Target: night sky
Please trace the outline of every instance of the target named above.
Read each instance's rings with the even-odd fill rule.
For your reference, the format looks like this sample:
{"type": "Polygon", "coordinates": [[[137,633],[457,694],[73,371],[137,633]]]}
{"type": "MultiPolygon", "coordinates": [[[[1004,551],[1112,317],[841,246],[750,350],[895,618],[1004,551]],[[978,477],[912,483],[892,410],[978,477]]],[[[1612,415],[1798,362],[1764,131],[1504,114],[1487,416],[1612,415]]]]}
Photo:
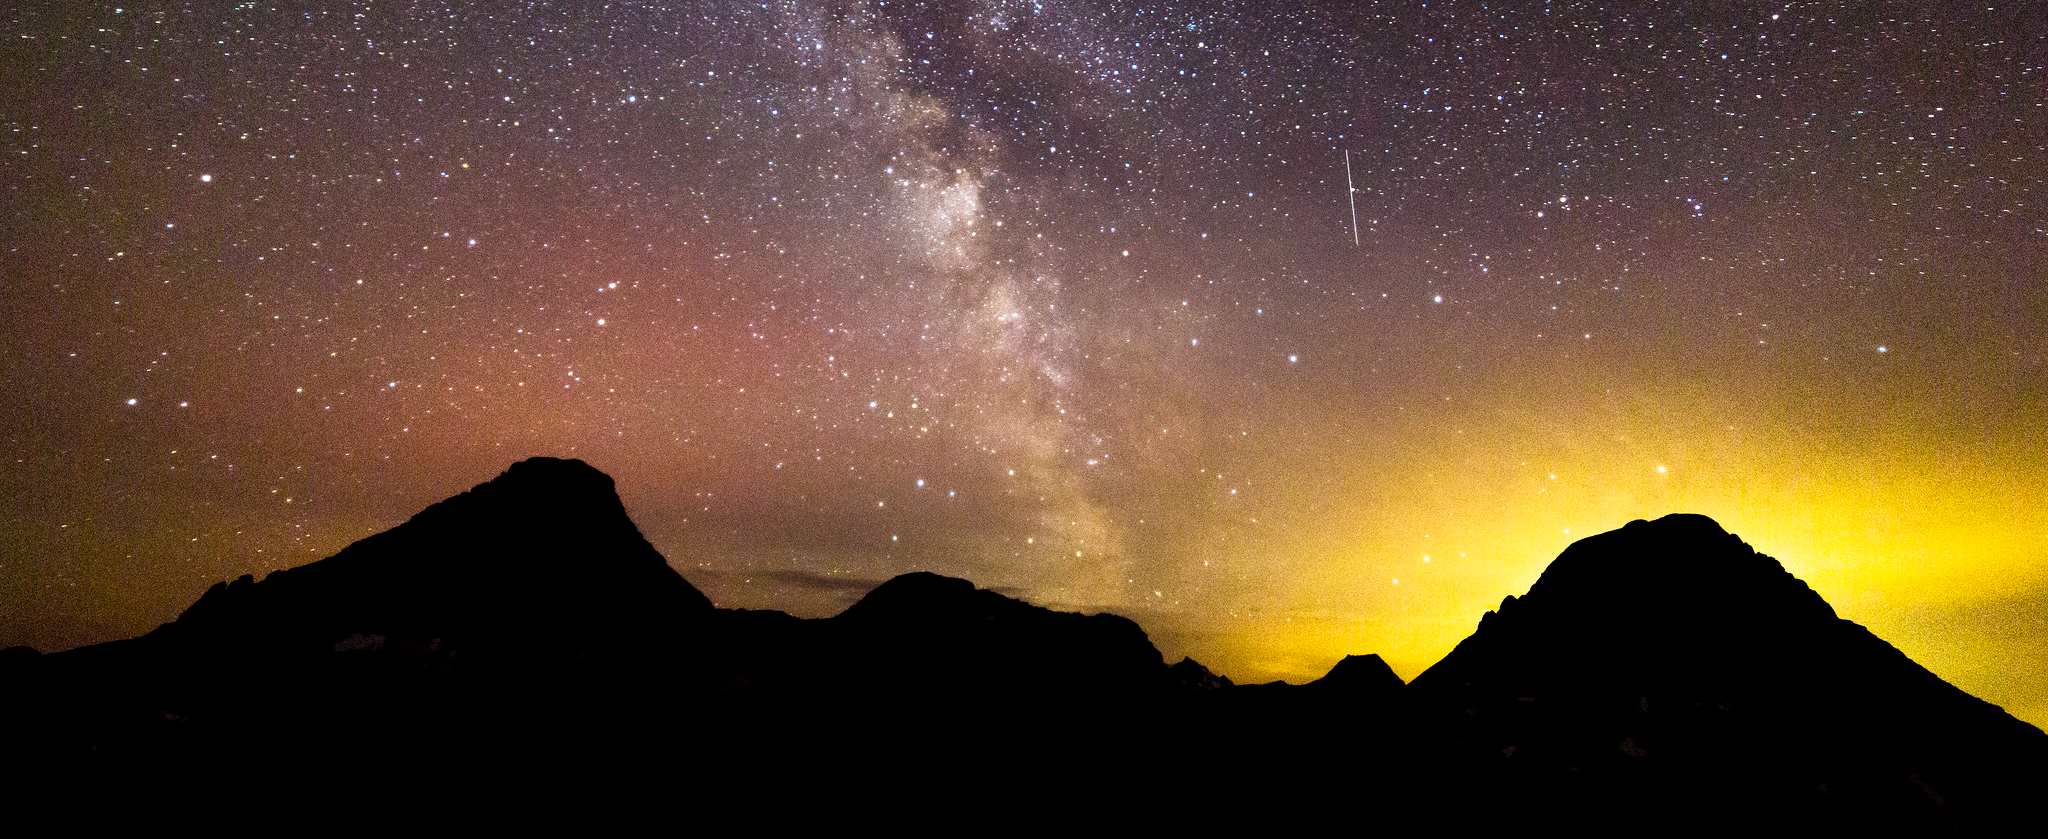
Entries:
{"type": "Polygon", "coordinates": [[[2030,3],[1473,3],[770,2],[756,3],[27,3],[0,14],[0,643],[56,649],[137,634],[171,618],[215,580],[311,562],[538,453],[580,457],[615,476],[629,511],[675,567],[720,604],[830,615],[881,578],[931,568],[1051,606],[1133,616],[1172,659],[1189,654],[1239,681],[1313,678],[1346,653],[1380,652],[1406,677],[1431,664],[1575,538],[1672,511],[1708,513],[1936,673],[2039,724],[2048,713],[2048,17],[2030,3]]]}

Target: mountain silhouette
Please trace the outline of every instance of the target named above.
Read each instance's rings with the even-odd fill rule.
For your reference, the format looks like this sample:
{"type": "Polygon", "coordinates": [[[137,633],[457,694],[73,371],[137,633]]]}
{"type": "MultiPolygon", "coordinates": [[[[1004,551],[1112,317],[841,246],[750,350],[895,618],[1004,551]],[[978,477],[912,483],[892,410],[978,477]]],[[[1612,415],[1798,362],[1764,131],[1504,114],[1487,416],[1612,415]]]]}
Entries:
{"type": "Polygon", "coordinates": [[[658,758],[703,789],[740,790],[760,776],[837,786],[911,773],[935,783],[1026,784],[1053,778],[1155,795],[1338,797],[1368,795],[1465,813],[1464,801],[1613,814],[1665,807],[1925,816],[2022,811],[2048,780],[2048,735],[1947,684],[1829,606],[1781,566],[1699,515],[1641,521],[1572,544],[1522,597],[1509,597],[1448,655],[1407,685],[1376,655],[1349,655],[1309,685],[1238,685],[1188,658],[1169,667],[1139,625],[1119,615],[1059,612],[931,572],[887,579],[838,615],[808,620],[769,610],[719,609],[671,568],[632,524],[608,476],[579,461],[535,458],[320,562],[214,586],[174,621],[138,638],[53,654],[0,650],[17,751],[78,772],[126,761],[380,766],[396,758],[459,766],[499,761],[554,767],[658,758]],[[853,761],[863,773],[790,774],[853,761]]]}
{"type": "Polygon", "coordinates": [[[670,640],[703,622],[714,609],[710,601],[680,576],[637,530],[615,493],[612,478],[580,461],[537,457],[517,463],[495,479],[431,506],[398,527],[353,543],[331,558],[272,573],[259,582],[248,576],[214,586],[174,621],[146,637],[170,645],[280,654],[370,650],[397,645],[427,645],[469,658],[514,656],[526,662],[538,655],[580,657],[630,644],[670,640]]]}
{"type": "Polygon", "coordinates": [[[1396,673],[1376,654],[1348,655],[1337,663],[1325,676],[1309,683],[1307,687],[1359,695],[1385,694],[1402,689],[1405,685],[1396,673]]]}
{"type": "Polygon", "coordinates": [[[1164,659],[1135,621],[1109,614],[1087,615],[1049,610],[976,587],[970,582],[925,572],[901,575],[882,584],[830,621],[841,636],[845,660],[888,685],[953,692],[996,689],[1036,693],[1129,693],[1165,690],[1170,681],[1164,659]]]}
{"type": "Polygon", "coordinates": [[[1227,677],[1215,673],[1191,657],[1185,657],[1168,669],[1168,676],[1176,688],[1185,691],[1202,692],[1235,687],[1234,683],[1227,677]]]}
{"type": "Polygon", "coordinates": [[[1555,560],[1528,591],[1482,617],[1476,632],[1412,682],[1412,689],[1466,721],[1459,733],[1512,777],[1540,788],[1564,784],[1610,796],[1680,788],[1691,794],[1813,796],[1850,807],[1911,801],[1932,807],[2009,800],[2040,780],[2048,735],[1944,682],[1865,629],[1840,617],[1805,584],[1703,515],[1672,515],[1579,540],[1555,560]]]}
{"type": "Polygon", "coordinates": [[[723,610],[713,625],[710,691],[724,696],[743,695],[751,705],[816,701],[821,696],[874,711],[908,703],[958,708],[992,698],[1007,704],[1029,701],[1131,701],[1168,692],[1176,685],[1159,652],[1134,621],[1108,614],[1087,615],[1050,610],[976,587],[970,581],[915,571],[885,581],[838,615],[821,619],[803,619],[763,610],[723,610]]]}

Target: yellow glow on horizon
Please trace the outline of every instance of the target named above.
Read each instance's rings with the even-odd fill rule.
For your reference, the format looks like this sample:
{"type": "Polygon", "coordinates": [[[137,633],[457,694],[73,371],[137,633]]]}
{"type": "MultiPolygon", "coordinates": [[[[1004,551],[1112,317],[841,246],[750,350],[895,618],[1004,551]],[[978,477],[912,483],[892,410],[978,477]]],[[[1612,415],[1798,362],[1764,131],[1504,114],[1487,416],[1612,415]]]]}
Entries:
{"type": "Polygon", "coordinates": [[[1821,432],[1781,418],[1707,411],[1682,403],[1644,412],[1628,407],[1527,420],[1552,432],[1543,446],[1512,423],[1474,423],[1458,441],[1464,460],[1431,450],[1361,453],[1356,477],[1330,481],[1332,497],[1303,496],[1301,518],[1273,526],[1276,553],[1301,557],[1261,583],[1275,589],[1270,612],[1235,626],[1216,624],[1210,637],[1184,645],[1213,668],[1241,681],[1313,680],[1345,654],[1378,653],[1409,679],[1445,655],[1506,595],[1521,595],[1570,542],[1641,519],[1681,512],[1706,514],[1816,590],[1842,617],[1862,624],[1944,679],[2037,724],[2048,723],[2048,688],[2024,675],[2033,666],[1980,616],[1987,607],[2048,592],[2048,460],[2004,439],[1965,449],[1926,429],[1876,428],[1866,439],[1821,432]]]}

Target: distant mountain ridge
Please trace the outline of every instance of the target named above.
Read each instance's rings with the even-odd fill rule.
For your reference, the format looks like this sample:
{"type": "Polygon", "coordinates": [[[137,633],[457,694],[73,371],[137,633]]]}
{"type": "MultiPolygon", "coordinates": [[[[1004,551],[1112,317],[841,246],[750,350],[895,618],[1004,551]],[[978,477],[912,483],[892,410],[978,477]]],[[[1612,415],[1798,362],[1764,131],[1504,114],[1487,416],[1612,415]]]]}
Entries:
{"type": "Polygon", "coordinates": [[[1347,771],[1382,788],[1594,807],[1708,799],[1774,808],[1934,814],[2022,810],[2048,779],[2048,735],[1949,685],[1834,611],[1803,583],[1704,516],[1673,515],[1574,542],[1521,598],[1510,596],[1444,659],[1405,685],[1377,655],[1348,656],[1309,686],[1239,686],[1188,658],[1170,667],[1137,624],[1116,615],[1055,612],[934,573],[908,573],[880,584],[838,616],[807,620],[772,611],[719,609],[671,568],[631,523],[609,477],[580,461],[537,457],[322,561],[213,587],[174,621],[142,637],[48,656],[15,649],[0,657],[0,674],[21,687],[6,698],[6,719],[32,721],[22,739],[50,760],[94,766],[109,757],[270,755],[286,732],[294,754],[373,756],[439,748],[451,735],[588,752],[649,739],[750,762],[893,731],[879,754],[933,754],[986,773],[1047,772],[1075,748],[1103,749],[1151,779],[1238,766],[1293,767],[1261,776],[1337,786],[1341,779],[1298,775],[1334,748],[1357,752],[1347,771]]]}
{"type": "Polygon", "coordinates": [[[1337,663],[1325,676],[1309,683],[1307,687],[1356,693],[1378,693],[1402,689],[1405,685],[1396,673],[1376,654],[1348,655],[1337,663]]]}

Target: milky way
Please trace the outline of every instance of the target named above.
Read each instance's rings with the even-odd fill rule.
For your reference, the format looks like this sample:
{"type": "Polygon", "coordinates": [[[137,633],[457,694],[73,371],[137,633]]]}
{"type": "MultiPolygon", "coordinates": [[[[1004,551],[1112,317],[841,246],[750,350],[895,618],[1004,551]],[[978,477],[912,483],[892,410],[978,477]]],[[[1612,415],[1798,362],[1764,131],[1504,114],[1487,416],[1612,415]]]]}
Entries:
{"type": "Polygon", "coordinates": [[[1173,656],[1191,654],[1240,680],[1313,677],[1346,652],[1380,652],[1407,676],[1430,664],[1574,538],[1674,510],[1711,514],[1936,672],[2037,722],[2048,717],[2048,645],[2048,212],[2048,34],[2027,4],[1771,4],[1383,3],[797,2],[756,3],[20,3],[0,16],[1,315],[0,642],[58,648],[135,634],[168,619],[213,581],[323,557],[533,453],[581,457],[614,475],[633,517],[679,570],[721,604],[829,615],[877,580],[918,568],[954,574],[1049,606],[1130,614],[1173,656]]]}

